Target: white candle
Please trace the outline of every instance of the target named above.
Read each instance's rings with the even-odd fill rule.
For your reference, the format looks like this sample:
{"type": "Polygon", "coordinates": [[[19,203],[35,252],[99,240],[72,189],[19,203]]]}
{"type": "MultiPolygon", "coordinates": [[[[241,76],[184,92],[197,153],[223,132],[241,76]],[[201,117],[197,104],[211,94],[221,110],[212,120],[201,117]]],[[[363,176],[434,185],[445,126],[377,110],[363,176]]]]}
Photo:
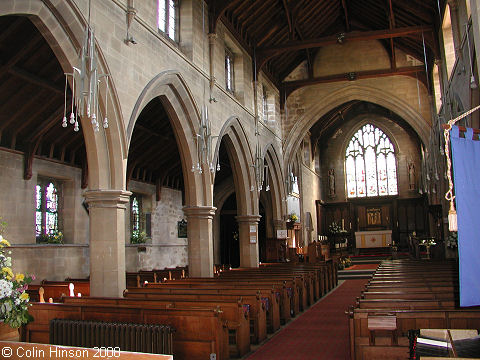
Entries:
{"type": "Polygon", "coordinates": [[[342,229],[344,229],[344,220],[342,217],[342,229]]]}

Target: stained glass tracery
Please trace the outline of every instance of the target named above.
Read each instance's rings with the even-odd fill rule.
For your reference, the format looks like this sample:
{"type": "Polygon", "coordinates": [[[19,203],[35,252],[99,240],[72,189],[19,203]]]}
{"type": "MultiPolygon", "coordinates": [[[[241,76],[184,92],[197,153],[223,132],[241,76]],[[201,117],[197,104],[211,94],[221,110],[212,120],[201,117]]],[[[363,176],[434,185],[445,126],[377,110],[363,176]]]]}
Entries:
{"type": "Polygon", "coordinates": [[[39,237],[43,235],[54,234],[59,231],[58,204],[59,206],[58,190],[53,182],[47,181],[38,183],[35,188],[35,194],[36,214],[35,219],[36,223],[35,225],[36,237],[39,237]]]}
{"type": "Polygon", "coordinates": [[[350,142],[346,150],[345,159],[345,164],[347,188],[347,195],[349,198],[360,197],[368,197],[394,195],[398,195],[395,151],[393,145],[388,137],[383,131],[371,124],[366,124],[355,133],[350,142]]]}

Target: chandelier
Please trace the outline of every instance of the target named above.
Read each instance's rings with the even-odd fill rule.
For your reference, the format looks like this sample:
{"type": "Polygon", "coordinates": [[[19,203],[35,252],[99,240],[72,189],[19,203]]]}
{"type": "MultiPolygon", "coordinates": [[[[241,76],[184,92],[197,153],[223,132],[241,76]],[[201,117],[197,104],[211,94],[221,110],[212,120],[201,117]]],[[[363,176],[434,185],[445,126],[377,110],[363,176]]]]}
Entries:
{"type": "MultiPolygon", "coordinates": [[[[62,127],[67,128],[68,122],[74,126],[74,131],[79,131],[79,118],[86,117],[90,120],[95,133],[99,131],[99,122],[97,118],[99,115],[99,99],[101,80],[104,79],[105,87],[105,97],[108,97],[109,85],[108,80],[109,74],[105,74],[99,73],[95,51],[95,40],[94,33],[90,25],[90,16],[91,0],[90,0],[88,10],[88,21],[84,33],[83,44],[79,55],[78,66],[73,66],[72,73],[65,73],[65,96],[64,115],[62,121],[62,127]],[[67,120],[67,91],[69,78],[71,79],[72,91],[72,99],[69,120],[67,120]]],[[[108,102],[106,100],[105,105],[105,115],[102,122],[103,128],[108,128],[107,107],[108,102]]]]}
{"type": "Polygon", "coordinates": [[[265,182],[265,190],[268,191],[270,190],[269,181],[268,171],[268,167],[265,162],[261,155],[261,148],[260,143],[258,139],[258,131],[256,131],[257,142],[255,156],[255,162],[251,165],[254,169],[255,177],[255,185],[251,185],[250,191],[255,191],[256,189],[259,193],[263,188],[265,182]]]}
{"type": "Polygon", "coordinates": [[[216,171],[220,171],[219,155],[217,158],[217,162],[215,167],[213,161],[212,140],[219,136],[211,136],[211,127],[210,122],[208,116],[208,109],[206,105],[203,105],[202,109],[201,120],[198,132],[195,137],[196,143],[197,159],[197,163],[192,165],[191,171],[195,173],[202,174],[203,172],[203,167],[207,167],[212,174],[216,171]]]}

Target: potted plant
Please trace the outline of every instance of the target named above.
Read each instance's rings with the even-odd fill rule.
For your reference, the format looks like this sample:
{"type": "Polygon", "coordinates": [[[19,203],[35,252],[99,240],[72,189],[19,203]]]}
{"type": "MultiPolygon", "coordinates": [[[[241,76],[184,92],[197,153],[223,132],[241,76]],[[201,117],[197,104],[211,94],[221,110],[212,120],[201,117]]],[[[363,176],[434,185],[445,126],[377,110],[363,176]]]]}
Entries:
{"type": "Polygon", "coordinates": [[[32,316],[28,313],[29,301],[29,297],[26,292],[28,285],[34,278],[33,276],[28,276],[20,273],[14,274],[11,268],[12,261],[10,256],[11,252],[7,250],[10,245],[10,243],[0,235],[0,340],[18,340],[18,328],[33,320],[32,316]]]}

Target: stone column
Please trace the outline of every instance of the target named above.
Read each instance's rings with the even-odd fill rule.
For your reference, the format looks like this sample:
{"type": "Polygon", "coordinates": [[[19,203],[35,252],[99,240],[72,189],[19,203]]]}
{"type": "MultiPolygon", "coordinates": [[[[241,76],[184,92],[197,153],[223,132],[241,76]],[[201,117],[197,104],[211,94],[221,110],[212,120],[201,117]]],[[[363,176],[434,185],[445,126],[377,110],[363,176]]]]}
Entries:
{"type": "Polygon", "coordinates": [[[237,216],[236,219],[238,223],[239,227],[240,255],[240,267],[259,267],[258,235],[258,224],[261,217],[260,215],[246,215],[244,216],[237,216]],[[256,241],[253,244],[253,239],[256,241]]]}
{"type": "Polygon", "coordinates": [[[123,297],[123,291],[126,287],[125,262],[125,211],[131,192],[120,190],[89,190],[84,195],[88,204],[90,231],[90,296],[115,297],[123,297]]]}
{"type": "Polygon", "coordinates": [[[216,209],[215,207],[205,206],[196,206],[192,207],[185,207],[183,210],[187,218],[188,250],[189,260],[188,258],[189,276],[196,277],[213,277],[213,219],[216,209]]]}

